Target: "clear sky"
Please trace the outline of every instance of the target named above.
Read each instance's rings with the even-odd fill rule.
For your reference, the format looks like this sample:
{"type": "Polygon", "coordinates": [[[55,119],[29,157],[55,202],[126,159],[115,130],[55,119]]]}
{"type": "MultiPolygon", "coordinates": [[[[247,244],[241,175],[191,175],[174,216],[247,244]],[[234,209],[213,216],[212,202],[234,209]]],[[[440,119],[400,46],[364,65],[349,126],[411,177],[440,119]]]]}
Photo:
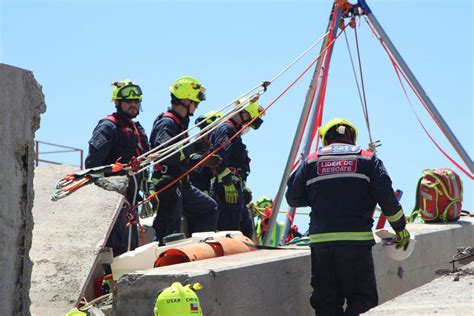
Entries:
{"type": "MultiPolygon", "coordinates": [[[[138,118],[149,134],[155,117],[169,106],[168,86],[179,76],[188,75],[198,78],[207,89],[207,101],[201,104],[195,116],[220,108],[263,80],[269,80],[322,35],[325,31],[331,6],[331,0],[159,1],[90,1],[2,0],[0,4],[0,62],[30,70],[43,88],[48,111],[41,116],[41,127],[36,134],[37,140],[87,149],[87,143],[98,120],[115,110],[110,100],[113,80],[130,79],[140,84],[144,92],[143,111],[138,118]]],[[[472,158],[473,153],[473,1],[409,0],[368,1],[369,6],[442,115],[472,158]]],[[[404,191],[402,202],[406,214],[410,212],[414,204],[416,184],[424,169],[442,167],[455,168],[433,145],[419,126],[383,49],[362,19],[358,29],[364,76],[373,136],[384,145],[377,150],[392,178],[394,187],[404,191]]],[[[263,195],[274,196],[279,185],[313,70],[269,110],[260,129],[242,136],[250,151],[252,172],[248,184],[253,191],[255,199],[263,195]]],[[[342,35],[336,43],[331,66],[323,122],[338,116],[352,121],[359,129],[359,143],[366,146],[368,138],[345,41],[342,35]]],[[[312,53],[273,84],[261,99],[263,106],[272,101],[320,51],[318,46],[312,53]]],[[[462,163],[415,97],[411,94],[411,100],[430,132],[455,159],[462,163]]],[[[461,174],[465,187],[464,209],[473,210],[473,182],[461,174]]],[[[42,158],[78,164],[78,155],[69,154],[63,157],[50,155],[42,158]]],[[[301,216],[295,221],[304,231],[307,226],[307,216],[301,216]]],[[[353,31],[347,33],[354,56],[353,31]]]]}

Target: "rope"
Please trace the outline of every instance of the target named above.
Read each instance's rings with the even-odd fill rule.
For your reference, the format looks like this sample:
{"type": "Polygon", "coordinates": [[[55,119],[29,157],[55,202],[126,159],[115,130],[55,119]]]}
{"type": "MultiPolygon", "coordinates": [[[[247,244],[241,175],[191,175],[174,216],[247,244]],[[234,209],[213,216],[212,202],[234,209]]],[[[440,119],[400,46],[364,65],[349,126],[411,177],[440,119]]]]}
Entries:
{"type": "MultiPolygon", "coordinates": [[[[244,94],[237,98],[237,100],[241,99],[249,95],[260,88],[264,88],[258,91],[257,94],[263,94],[266,90],[269,85],[277,80],[287,71],[295,64],[300,60],[327,36],[328,32],[320,37],[316,42],[311,45],[301,54],[296,58],[282,70],[278,73],[269,81],[265,81],[262,83],[251,89],[244,94]]],[[[143,158],[153,153],[157,152],[161,148],[165,148],[165,152],[170,152],[169,145],[167,148],[166,145],[188,133],[188,132],[204,123],[203,121],[186,130],[183,131],[174,137],[138,157],[138,159],[143,158]]],[[[235,105],[235,100],[217,111],[222,112],[229,107],[235,105]]],[[[203,130],[207,128],[211,129],[211,127],[217,128],[219,124],[218,123],[214,124],[209,124],[212,126],[207,126],[203,130]]],[[[229,113],[235,113],[240,111],[234,108],[228,113],[228,117],[232,116],[229,113]]],[[[222,118],[215,121],[222,122],[226,120],[222,118]]],[[[138,172],[143,172],[146,168],[141,168],[138,172]]],[[[184,143],[184,142],[188,140],[182,140],[180,144],[184,143]]],[[[198,132],[193,136],[200,133],[198,132]]],[[[247,98],[250,100],[253,98],[247,98]]],[[[186,138],[190,140],[190,137],[186,138]]],[[[208,131],[211,132],[212,130],[208,131]]]]}
{"type": "Polygon", "coordinates": [[[275,81],[284,73],[290,68],[297,62],[302,58],[318,44],[329,34],[329,31],[322,36],[314,43],[309,47],[299,56],[286,67],[271,79],[270,82],[274,82],[275,81]]]}
{"type": "Polygon", "coordinates": [[[359,82],[354,63],[353,58],[348,39],[346,32],[344,31],[345,39],[348,52],[350,59],[354,77],[357,88],[358,93],[365,121],[368,132],[369,140],[369,144],[373,144],[372,136],[370,127],[370,123],[368,114],[367,99],[366,101],[365,87],[363,78],[361,61],[358,41],[357,30],[358,29],[354,28],[355,39],[357,51],[358,60],[359,64],[359,72],[361,79],[362,90],[359,82]]]}
{"type": "Polygon", "coordinates": [[[408,96],[408,94],[402,81],[400,75],[401,74],[410,87],[414,93],[418,98],[424,107],[431,116],[435,122],[438,127],[447,139],[447,136],[436,119],[433,113],[431,112],[426,104],[414,87],[402,69],[400,69],[397,63],[392,56],[389,51],[385,44],[381,38],[377,33],[374,28],[371,24],[366,17],[365,20],[374,34],[379,40],[382,46],[386,52],[393,66],[401,84],[409,104],[419,123],[426,134],[429,138],[442,154],[470,179],[474,179],[474,175],[465,169],[458,163],[445,151],[441,147],[431,135],[428,131],[423,124],[416,111],[408,96]]]}
{"type": "Polygon", "coordinates": [[[271,107],[291,88],[296,84],[319,59],[327,50],[328,48],[332,46],[340,34],[336,38],[332,39],[330,43],[291,83],[274,99],[254,118],[244,125],[242,127],[239,131],[231,137],[224,143],[210,153],[203,159],[181,175],[170,182],[165,186],[155,193],[151,195],[133,207],[137,207],[142,204],[150,200],[163,192],[171,187],[186,176],[191,172],[200,166],[210,157],[215,154],[222,149],[238,136],[247,128],[250,127],[255,120],[266,113],[267,110],[271,107]]]}

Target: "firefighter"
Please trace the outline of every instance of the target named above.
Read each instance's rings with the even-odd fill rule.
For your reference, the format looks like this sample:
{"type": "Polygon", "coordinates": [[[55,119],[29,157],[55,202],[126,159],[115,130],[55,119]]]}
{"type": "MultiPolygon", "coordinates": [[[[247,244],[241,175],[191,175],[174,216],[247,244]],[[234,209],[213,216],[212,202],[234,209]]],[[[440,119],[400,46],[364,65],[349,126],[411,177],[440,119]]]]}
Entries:
{"type": "MultiPolygon", "coordinates": [[[[189,236],[194,232],[211,231],[216,230],[217,218],[217,205],[214,200],[192,185],[187,176],[159,195],[160,203],[153,225],[156,235],[156,240],[162,243],[164,236],[181,231],[181,223],[183,214],[187,222],[189,236]]],[[[153,148],[165,143],[188,129],[189,122],[200,102],[205,101],[205,89],[194,77],[180,77],[169,88],[171,99],[171,107],[155,119],[150,137],[150,143],[153,148]]],[[[193,165],[190,157],[193,152],[193,146],[185,147],[180,145],[181,149],[162,163],[155,166],[152,179],[156,191],[163,187],[186,172],[193,165]]],[[[220,158],[212,155],[203,165],[209,167],[216,165],[220,158]]],[[[171,146],[187,137],[187,133],[166,144],[164,148],[171,146]]]]}
{"type": "Polygon", "coordinates": [[[219,206],[218,230],[242,230],[243,234],[252,239],[254,235],[252,219],[246,204],[244,193],[246,187],[245,183],[250,172],[250,161],[246,147],[242,140],[241,135],[237,135],[230,143],[229,139],[235,135],[242,127],[256,117],[256,119],[251,126],[254,129],[258,129],[263,121],[258,115],[264,110],[259,106],[257,100],[250,100],[246,106],[223,123],[211,133],[209,139],[214,149],[224,147],[217,154],[222,158],[222,162],[216,169],[216,174],[212,181],[211,191],[219,206]]]}
{"type": "MultiPolygon", "coordinates": [[[[91,168],[115,163],[118,159],[122,163],[128,163],[133,157],[137,157],[149,150],[148,139],[144,129],[139,122],[133,122],[140,112],[143,95],[140,86],[129,80],[125,80],[112,83],[113,88],[112,99],[116,107],[116,111],[105,118],[100,120],[93,132],[92,138],[89,141],[89,151],[85,163],[85,168],[91,168]]],[[[108,240],[106,246],[112,248],[114,257],[127,251],[128,247],[128,236],[129,230],[127,217],[128,209],[126,206],[121,210],[108,240]]],[[[130,204],[139,199],[138,191],[135,187],[135,181],[129,181],[126,196],[127,200],[130,204]]],[[[137,225],[133,222],[130,250],[133,250],[138,244],[137,225]]],[[[140,174],[136,177],[139,184],[144,175],[140,174]]]]}
{"type": "MultiPolygon", "coordinates": [[[[254,203],[256,207],[258,216],[256,224],[255,223],[257,240],[259,244],[263,245],[266,233],[268,229],[268,224],[270,220],[272,213],[272,206],[273,202],[271,198],[263,196],[254,203]]],[[[283,233],[284,223],[280,221],[277,221],[273,230],[270,242],[270,246],[276,247],[280,245],[281,238],[283,233]]]]}
{"type": "MultiPolygon", "coordinates": [[[[211,168],[200,166],[194,170],[190,174],[190,179],[192,184],[203,192],[209,195],[210,189],[210,182],[212,178],[213,174],[211,168]]],[[[223,113],[215,111],[210,111],[200,116],[195,120],[195,124],[198,125],[201,130],[205,128],[211,124],[215,121],[223,117],[223,113]]],[[[196,152],[193,156],[203,155],[208,154],[211,146],[208,139],[208,134],[195,143],[197,145],[196,152]]],[[[204,131],[207,133],[208,130],[204,131]]]]}
{"type": "Polygon", "coordinates": [[[351,123],[343,119],[335,118],[318,130],[323,146],[317,152],[310,155],[303,162],[291,175],[287,183],[288,187],[286,198],[289,205],[295,207],[311,206],[310,237],[312,268],[311,285],[314,289],[309,300],[317,315],[358,315],[378,305],[378,297],[371,248],[375,243],[371,228],[373,224],[372,213],[377,202],[397,235],[397,247],[402,251],[407,249],[410,235],[405,228],[406,220],[401,206],[395,197],[390,178],[380,159],[372,152],[355,145],[357,137],[357,130],[351,123]],[[343,311],[344,299],[347,305],[343,311]]]}

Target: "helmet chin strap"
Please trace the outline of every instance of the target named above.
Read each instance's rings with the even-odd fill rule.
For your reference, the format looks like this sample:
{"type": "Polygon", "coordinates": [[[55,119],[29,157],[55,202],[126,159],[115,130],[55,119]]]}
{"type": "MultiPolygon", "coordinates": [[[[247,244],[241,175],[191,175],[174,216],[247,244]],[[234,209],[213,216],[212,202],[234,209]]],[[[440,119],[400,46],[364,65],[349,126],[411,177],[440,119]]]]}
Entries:
{"type": "Polygon", "coordinates": [[[191,117],[195,114],[194,113],[190,113],[190,109],[189,111],[190,105],[191,103],[187,105],[183,102],[185,100],[180,100],[180,101],[179,105],[183,106],[186,110],[186,116],[191,117]]]}

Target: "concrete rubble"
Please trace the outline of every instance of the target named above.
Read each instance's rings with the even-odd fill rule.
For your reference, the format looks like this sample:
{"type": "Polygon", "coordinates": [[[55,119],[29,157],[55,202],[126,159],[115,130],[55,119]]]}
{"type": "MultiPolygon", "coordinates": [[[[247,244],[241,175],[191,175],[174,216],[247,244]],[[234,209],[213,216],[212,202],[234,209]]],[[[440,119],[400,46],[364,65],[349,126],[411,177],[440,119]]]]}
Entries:
{"type": "Polygon", "coordinates": [[[46,108],[41,87],[34,78],[32,72],[0,63],[0,177],[0,265],[1,269],[0,280],[0,315],[29,315],[30,300],[28,295],[32,266],[29,255],[32,239],[33,216],[31,211],[34,197],[33,189],[34,135],[40,124],[40,114],[45,112],[46,108]]]}

